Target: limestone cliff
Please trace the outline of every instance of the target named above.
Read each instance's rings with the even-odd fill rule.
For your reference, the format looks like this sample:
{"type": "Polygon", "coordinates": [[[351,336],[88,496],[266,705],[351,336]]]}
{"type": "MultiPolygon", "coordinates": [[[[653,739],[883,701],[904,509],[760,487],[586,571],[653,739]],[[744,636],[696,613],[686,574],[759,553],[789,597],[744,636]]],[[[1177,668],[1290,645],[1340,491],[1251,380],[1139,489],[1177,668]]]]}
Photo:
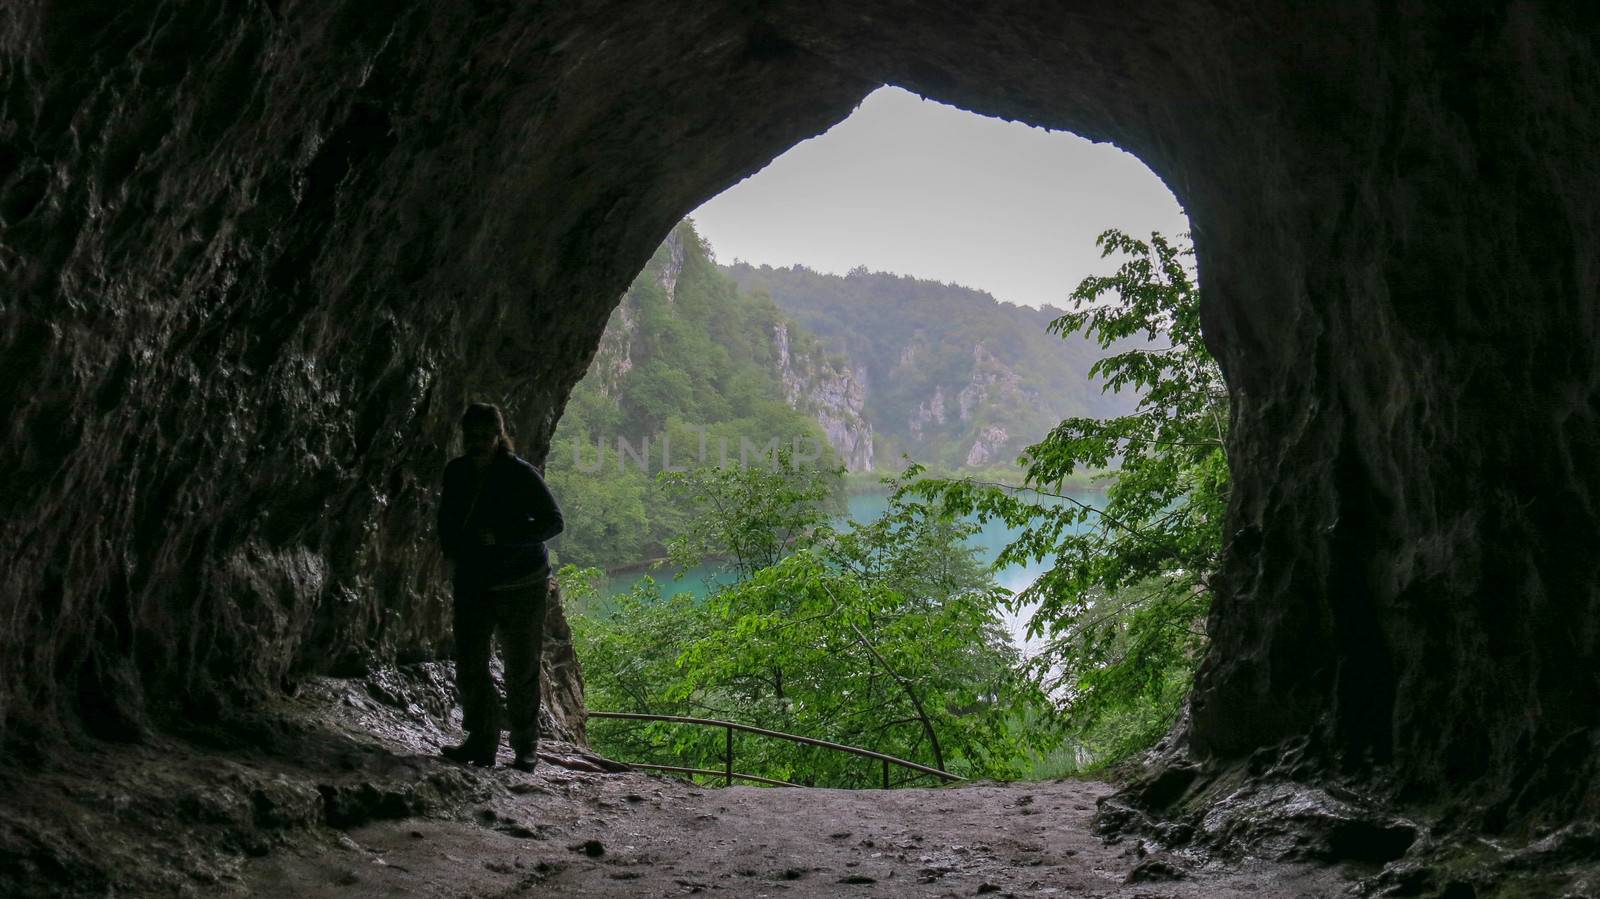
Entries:
{"type": "MultiPolygon", "coordinates": [[[[644,400],[640,393],[655,390],[663,377],[676,381],[677,374],[701,369],[705,360],[692,357],[705,348],[691,350],[662,343],[641,330],[647,320],[653,327],[720,331],[718,351],[749,357],[752,364],[740,377],[769,382],[787,405],[815,421],[840,464],[851,470],[870,470],[874,456],[873,431],[865,416],[866,388],[864,369],[850,369],[841,358],[828,354],[810,334],[787,319],[763,296],[744,296],[713,267],[711,249],[687,221],[671,232],[629,290],[623,294],[602,336],[581,391],[590,384],[615,404],[623,418],[644,400]],[[694,276],[693,294],[678,302],[679,286],[687,264],[694,276]],[[631,375],[639,361],[657,360],[649,383],[631,375]],[[661,308],[651,306],[652,288],[660,288],[661,308]]],[[[681,396],[679,402],[655,409],[659,413],[671,412],[699,427],[713,427],[733,417],[733,410],[697,405],[690,396],[681,396]]],[[[709,383],[690,386],[688,393],[730,393],[767,385],[709,383]]],[[[774,435],[741,434],[761,444],[774,435]]],[[[793,435],[783,434],[779,440],[793,447],[793,435]]],[[[633,419],[634,431],[643,423],[633,419]]]]}
{"type": "Polygon", "coordinates": [[[1004,402],[1025,402],[1037,400],[1037,392],[1023,387],[1021,378],[1017,371],[997,358],[987,350],[982,342],[973,345],[973,364],[968,383],[958,394],[959,419],[964,422],[971,420],[977,412],[986,405],[999,405],[1004,402]]]}
{"type": "Polygon", "coordinates": [[[982,466],[1000,459],[1003,450],[1011,439],[1006,429],[997,425],[991,425],[982,429],[973,442],[964,463],[969,466],[982,466]]]}
{"type": "Polygon", "coordinates": [[[935,384],[930,396],[915,406],[907,420],[907,429],[913,437],[921,438],[930,425],[943,425],[947,423],[946,403],[942,385],[935,384]]]}
{"type": "Polygon", "coordinates": [[[863,471],[872,469],[874,457],[872,425],[865,418],[866,382],[863,372],[845,367],[828,358],[817,349],[806,355],[792,351],[790,337],[791,323],[779,322],[773,326],[773,341],[777,350],[779,370],[788,403],[793,407],[809,414],[821,425],[833,450],[848,471],[863,471]]]}

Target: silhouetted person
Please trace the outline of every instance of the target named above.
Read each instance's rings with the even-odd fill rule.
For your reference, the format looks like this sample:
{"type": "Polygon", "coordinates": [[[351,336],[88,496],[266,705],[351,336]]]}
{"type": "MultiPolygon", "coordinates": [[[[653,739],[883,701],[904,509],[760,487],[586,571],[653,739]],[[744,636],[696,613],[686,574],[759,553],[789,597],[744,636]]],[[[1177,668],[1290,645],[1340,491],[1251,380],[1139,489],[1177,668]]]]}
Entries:
{"type": "Polygon", "coordinates": [[[517,770],[532,771],[536,764],[540,666],[549,564],[544,542],[563,531],[563,515],[536,468],[513,453],[499,408],[479,402],[468,407],[461,420],[466,455],[451,461],[445,469],[438,527],[445,557],[453,561],[454,617],[458,686],[467,736],[462,744],[445,747],[442,754],[455,761],[492,767],[500,743],[499,698],[490,674],[491,640],[497,629],[503,657],[511,745],[517,770]]]}

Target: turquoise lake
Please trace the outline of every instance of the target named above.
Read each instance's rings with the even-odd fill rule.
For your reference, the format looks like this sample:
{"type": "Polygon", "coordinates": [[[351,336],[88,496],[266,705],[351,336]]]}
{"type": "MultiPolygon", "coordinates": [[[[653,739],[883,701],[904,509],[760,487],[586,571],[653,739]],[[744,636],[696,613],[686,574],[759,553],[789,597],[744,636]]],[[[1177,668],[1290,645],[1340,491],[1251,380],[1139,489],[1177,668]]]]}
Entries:
{"type": "MultiPolygon", "coordinates": [[[[646,576],[653,577],[662,584],[664,592],[691,592],[702,597],[720,585],[734,581],[734,574],[712,563],[680,571],[665,566],[611,576],[602,587],[607,596],[625,593],[646,576]]],[[[992,521],[982,525],[967,541],[977,548],[981,562],[992,563],[1003,548],[1019,534],[1019,530],[1005,527],[1001,522],[992,521]]],[[[1048,562],[1009,567],[995,573],[999,585],[1015,593],[1027,588],[1049,567],[1048,562]]],[[[864,493],[850,496],[848,502],[848,518],[857,521],[871,521],[888,507],[887,493],[864,493]]],[[[1025,624],[1033,609],[1024,608],[1014,613],[1004,612],[1008,629],[1025,655],[1032,655],[1039,641],[1028,641],[1025,636],[1025,624]]],[[[1080,502],[1098,506],[1104,501],[1103,495],[1088,491],[1068,491],[1066,495],[1080,502]]]]}

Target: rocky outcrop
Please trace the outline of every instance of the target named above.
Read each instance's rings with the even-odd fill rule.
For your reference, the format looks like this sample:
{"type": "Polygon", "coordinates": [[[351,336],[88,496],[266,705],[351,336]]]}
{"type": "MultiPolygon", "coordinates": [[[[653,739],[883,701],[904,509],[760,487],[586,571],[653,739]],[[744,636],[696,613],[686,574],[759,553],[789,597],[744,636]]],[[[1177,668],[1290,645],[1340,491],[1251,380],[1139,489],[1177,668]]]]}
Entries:
{"type": "Polygon", "coordinates": [[[908,343],[902,348],[896,364],[896,370],[910,370],[915,367],[922,348],[917,342],[908,343]]]}
{"type": "Polygon", "coordinates": [[[635,367],[632,356],[634,337],[637,330],[637,310],[624,299],[613,312],[612,319],[601,338],[592,364],[601,393],[609,397],[616,397],[622,379],[635,367]]]}
{"type": "Polygon", "coordinates": [[[428,537],[434,490],[463,402],[481,396],[505,403],[525,452],[539,460],[570,386],[583,374],[617,298],[672,225],[703,200],[846,115],[870,87],[890,82],[965,108],[1116,143],[1149,163],[1189,210],[1205,292],[1206,337],[1229,377],[1233,417],[1227,542],[1189,736],[1206,765],[1232,767],[1294,739],[1310,747],[1302,776],[1357,778],[1402,799],[1446,804],[1492,829],[1591,815],[1600,796],[1600,562],[1591,546],[1600,525],[1600,278],[1600,50],[1591,18],[1564,4],[1338,3],[965,4],[900,0],[711,2],[660,9],[635,3],[484,5],[389,2],[104,4],[43,0],[14,7],[0,26],[0,351],[7,387],[0,415],[0,714],[6,741],[37,741],[67,726],[132,739],[163,709],[195,721],[301,674],[433,652],[446,635],[441,566],[428,537]]]}
{"type": "MultiPolygon", "coordinates": [[[[380,734],[394,741],[416,740],[418,728],[426,728],[426,735],[439,738],[431,745],[413,747],[422,753],[433,754],[446,741],[441,732],[459,731],[460,714],[452,664],[428,662],[397,667],[377,665],[353,681],[364,698],[346,698],[353,682],[339,679],[313,679],[296,691],[298,695],[322,696],[330,707],[341,707],[346,714],[364,717],[358,729],[380,734]]],[[[582,668],[575,652],[558,580],[550,578],[541,657],[539,739],[581,748],[588,746],[582,668]]],[[[494,680],[503,693],[503,667],[497,657],[491,665],[494,680]]]]}
{"type": "Polygon", "coordinates": [[[662,244],[666,257],[657,275],[657,282],[664,289],[669,305],[675,300],[677,283],[686,257],[685,234],[681,229],[673,229],[662,244]]]}
{"type": "Polygon", "coordinates": [[[957,397],[960,421],[970,421],[974,412],[985,404],[994,400],[1019,401],[1023,395],[1020,378],[1017,373],[991,354],[979,343],[973,347],[974,361],[970,381],[959,393],[957,397]]]}
{"type": "MultiPolygon", "coordinates": [[[[640,301],[631,288],[620,297],[603,332],[590,365],[590,371],[603,395],[614,398],[620,396],[622,380],[635,366],[634,354],[639,335],[640,301]]],[[[657,249],[640,276],[650,276],[663,290],[669,307],[676,301],[676,289],[689,249],[685,241],[695,241],[698,248],[700,238],[687,226],[673,229],[657,249]]]]}
{"type": "Polygon", "coordinates": [[[908,431],[915,437],[920,438],[929,425],[944,425],[946,421],[946,403],[942,386],[936,384],[930,397],[915,408],[907,422],[908,431]]]}
{"type": "Polygon", "coordinates": [[[865,416],[866,384],[863,373],[834,363],[819,353],[803,355],[792,351],[789,323],[779,322],[773,326],[773,344],[777,354],[779,373],[789,407],[806,412],[818,422],[838,460],[849,471],[871,470],[874,458],[873,431],[865,416]]]}
{"type": "Polygon", "coordinates": [[[982,429],[968,452],[965,462],[968,466],[981,466],[998,460],[1002,449],[1009,439],[1009,435],[1005,428],[997,425],[991,425],[982,429]]]}
{"type": "Polygon", "coordinates": [[[581,663],[575,651],[572,633],[565,614],[559,583],[553,576],[549,583],[541,659],[540,737],[550,737],[579,746],[587,745],[586,708],[581,663]]]}

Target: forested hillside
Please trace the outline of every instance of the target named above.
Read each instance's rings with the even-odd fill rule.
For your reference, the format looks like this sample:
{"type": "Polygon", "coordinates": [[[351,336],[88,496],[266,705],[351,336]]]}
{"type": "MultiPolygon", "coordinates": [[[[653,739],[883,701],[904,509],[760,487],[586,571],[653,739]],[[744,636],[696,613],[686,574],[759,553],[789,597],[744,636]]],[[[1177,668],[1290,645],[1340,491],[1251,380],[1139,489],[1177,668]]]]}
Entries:
{"type": "Polygon", "coordinates": [[[679,532],[685,511],[656,484],[656,475],[666,468],[766,460],[777,445],[816,459],[816,464],[865,468],[871,465],[871,431],[861,416],[862,393],[838,358],[828,358],[813,336],[789,322],[769,298],[745,295],[717,268],[700,236],[685,222],[665,241],[616,307],[586,377],[574,388],[552,443],[546,473],[565,510],[569,530],[555,544],[563,562],[612,567],[659,555],[667,539],[679,532]]]}
{"type": "Polygon", "coordinates": [[[739,263],[722,268],[745,292],[772,299],[780,309],[822,340],[829,351],[842,354],[865,392],[865,414],[873,429],[875,456],[884,467],[894,468],[903,452],[917,461],[948,469],[1015,462],[1018,453],[1066,417],[1125,415],[1137,400],[1130,394],[1105,393],[1088,376],[1088,368],[1106,352],[1082,337],[1061,338],[1047,333],[1046,326],[1063,311],[1052,307],[1038,309],[1001,302],[988,293],[966,287],[857,268],[845,276],[818,273],[802,266],[777,268],[739,263]]]}
{"type": "Polygon", "coordinates": [[[1062,311],[1010,305],[971,288],[860,270],[841,277],[794,268],[719,267],[706,243],[686,221],[660,247],[615,309],[589,371],[572,393],[552,445],[547,472],[567,512],[569,531],[557,544],[563,561],[611,568],[658,556],[688,514],[655,483],[665,468],[757,461],[780,445],[819,464],[863,473],[900,471],[901,455],[949,471],[1015,464],[1018,454],[1069,415],[1115,415],[1132,407],[1132,397],[1102,394],[1086,372],[1103,351],[1086,340],[1050,336],[1045,326],[1062,311]]]}

